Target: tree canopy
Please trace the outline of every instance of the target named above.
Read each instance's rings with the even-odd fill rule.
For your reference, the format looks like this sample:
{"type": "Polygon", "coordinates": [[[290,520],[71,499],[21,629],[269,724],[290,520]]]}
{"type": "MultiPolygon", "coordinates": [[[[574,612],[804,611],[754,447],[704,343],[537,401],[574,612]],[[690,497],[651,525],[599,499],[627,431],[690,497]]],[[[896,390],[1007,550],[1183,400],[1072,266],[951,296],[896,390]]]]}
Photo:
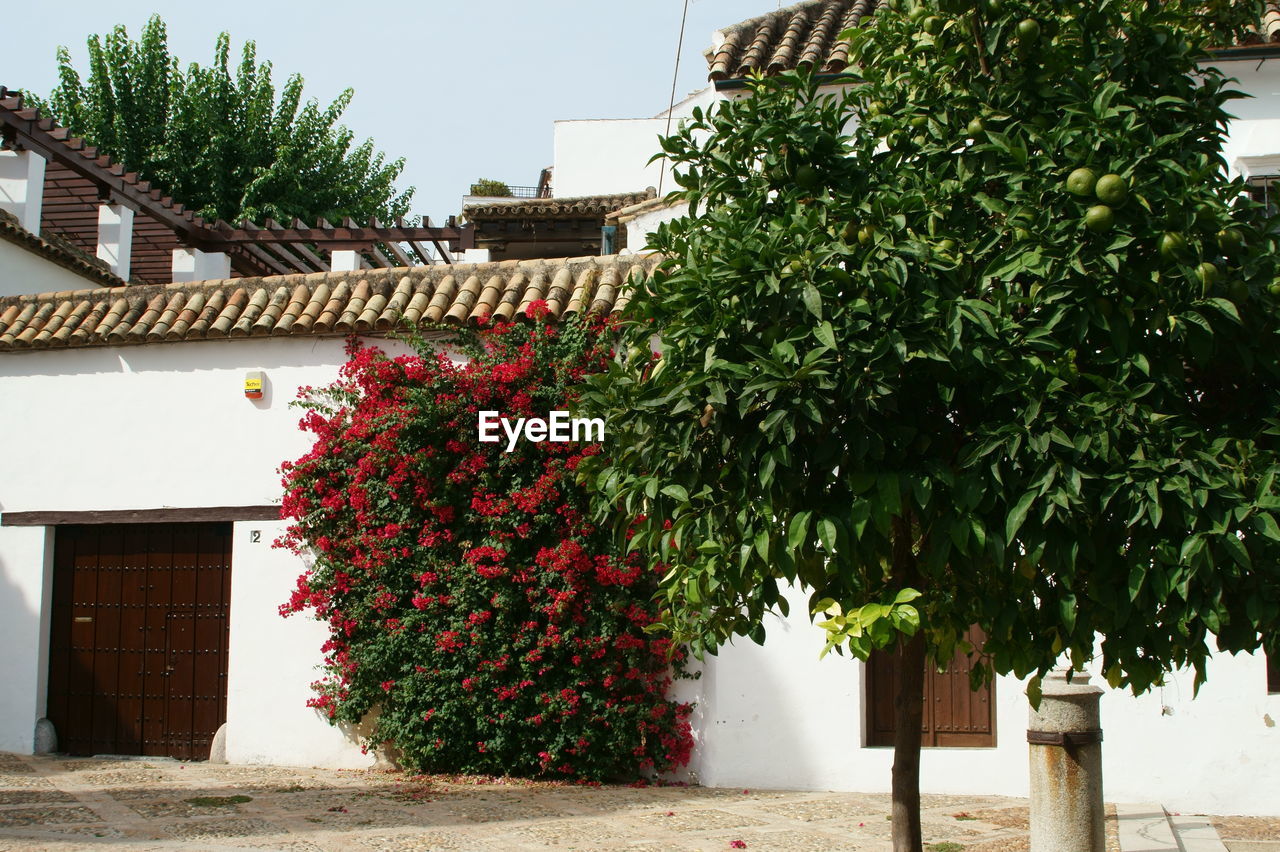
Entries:
{"type": "Polygon", "coordinates": [[[270,62],[257,60],[255,42],[246,41],[234,72],[230,69],[231,39],[225,31],[217,37],[213,63],[206,67],[193,62],[184,69],[169,51],[165,23],[157,14],[148,20],[139,40],[132,40],[122,24],[104,37],[95,34],[88,38],[88,70],[82,78],[65,46],[57,50],[60,82],[47,101],[33,100],[71,130],[207,218],[292,220],[394,218],[406,215],[414,189],[398,192],[394,184],[404,165],[403,158],[388,161],[369,139],[356,144],[351,130],[337,123],[354,94],[348,88],[324,108],[315,99],[303,100],[303,77],[291,74],[277,95],[270,62]]]}
{"type": "MultiPolygon", "coordinates": [[[[1174,667],[1192,666],[1200,683],[1211,648],[1253,651],[1280,626],[1277,435],[1280,382],[1275,224],[1227,173],[1221,153],[1232,91],[1205,51],[1246,17],[1205,28],[1198,3],[1103,0],[1083,5],[1045,0],[891,2],[867,26],[848,32],[852,69],[835,95],[805,74],[751,82],[750,95],[694,117],[662,144],[691,210],[650,239],[667,258],[627,307],[630,354],[595,384],[593,403],[609,411],[612,453],[591,472],[610,505],[642,517],[630,545],[669,567],[662,592],[673,634],[703,653],[739,634],[764,641],[763,614],[786,607],[779,583],[802,583],[834,646],[861,656],[897,644],[905,674],[950,660],[971,624],[988,633],[974,676],[1045,674],[1065,657],[1078,669],[1095,660],[1112,686],[1146,691],[1174,667]],[[648,340],[656,331],[661,354],[651,363],[648,340]]],[[[918,849],[919,681],[903,677],[895,760],[895,849],[918,849]]]]}

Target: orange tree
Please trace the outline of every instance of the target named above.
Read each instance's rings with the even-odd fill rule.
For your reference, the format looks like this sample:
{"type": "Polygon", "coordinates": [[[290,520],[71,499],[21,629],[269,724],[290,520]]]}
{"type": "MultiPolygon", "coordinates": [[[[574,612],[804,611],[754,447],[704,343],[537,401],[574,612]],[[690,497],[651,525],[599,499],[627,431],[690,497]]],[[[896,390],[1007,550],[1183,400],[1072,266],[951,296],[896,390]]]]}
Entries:
{"type": "Polygon", "coordinates": [[[607,354],[599,345],[598,328],[573,319],[558,327],[542,322],[496,325],[475,338],[465,335],[454,345],[463,363],[420,342],[417,354],[390,358],[377,349],[354,345],[338,383],[306,392],[304,428],[317,436],[312,449],[285,468],[284,516],[293,520],[281,544],[313,560],[281,614],[307,612],[328,624],[324,671],[310,703],[335,723],[374,720],[365,745],[392,748],[403,764],[416,769],[603,780],[664,770],[686,762],[691,744],[686,707],[667,699],[671,675],[669,641],[644,632],[658,615],[652,599],[658,578],[635,559],[623,558],[589,518],[588,495],[573,480],[581,460],[600,452],[600,445],[524,441],[507,453],[506,444],[477,442],[477,412],[485,408],[515,419],[571,407],[585,373],[599,369],[607,354]]]}
{"type": "Polygon", "coordinates": [[[978,681],[997,673],[1029,678],[1034,701],[1040,677],[1066,657],[1077,669],[1094,660],[1112,686],[1144,692],[1174,667],[1191,666],[1202,682],[1211,649],[1255,651],[1280,618],[1276,415],[1280,401],[1275,238],[1265,212],[1225,176],[1221,153],[1230,90],[1220,72],[1197,64],[1248,15],[1202,27],[1198,1],[955,1],[889,4],[865,27],[847,33],[853,64],[843,95],[824,95],[810,76],[755,80],[748,97],[724,102],[663,141],[691,214],[660,228],[650,242],[668,258],[628,305],[630,357],[595,382],[590,403],[609,412],[612,454],[589,470],[595,486],[628,517],[644,512],[630,545],[670,569],[661,588],[669,628],[701,654],[739,634],[764,641],[763,614],[786,607],[778,584],[801,583],[833,646],[865,659],[873,649],[895,647],[901,669],[893,772],[895,849],[919,850],[919,759],[923,669],[950,660],[972,624],[989,636],[973,668],[978,681]],[[660,358],[649,364],[647,340],[661,335],[660,358]]]}

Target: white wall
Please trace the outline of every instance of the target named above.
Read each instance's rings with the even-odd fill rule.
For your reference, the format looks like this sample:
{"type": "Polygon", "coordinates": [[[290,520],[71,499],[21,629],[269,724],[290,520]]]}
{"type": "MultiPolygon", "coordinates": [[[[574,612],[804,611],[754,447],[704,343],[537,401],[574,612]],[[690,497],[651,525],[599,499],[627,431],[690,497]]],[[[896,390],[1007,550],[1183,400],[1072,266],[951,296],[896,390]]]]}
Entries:
{"type": "Polygon", "coordinates": [[[15,352],[0,355],[0,434],[7,448],[31,447],[30,463],[8,465],[0,484],[0,511],[119,509],[260,505],[278,501],[280,493],[279,463],[299,456],[311,443],[297,427],[301,412],[289,406],[299,386],[328,384],[345,358],[341,338],[306,337],[15,352]],[[267,385],[262,400],[243,397],[244,373],[262,369],[267,385]]]}
{"type": "MultiPolygon", "coordinates": [[[[708,86],[702,89],[690,93],[683,99],[675,103],[670,111],[671,116],[676,119],[691,116],[693,108],[700,107],[705,111],[728,94],[719,92],[712,86],[708,86]]],[[[664,109],[654,117],[665,119],[669,111],[664,109]]]]}
{"type": "Polygon", "coordinates": [[[707,110],[724,97],[737,97],[737,93],[720,93],[710,86],[689,94],[670,110],[672,121],[668,122],[666,108],[653,118],[609,120],[561,120],[554,123],[554,158],[553,187],[556,198],[639,191],[648,186],[661,187],[663,194],[676,189],[665,162],[647,164],[650,158],[661,151],[658,138],[676,130],[679,120],[690,116],[695,106],[707,110]]]}
{"type": "Polygon", "coordinates": [[[359,747],[339,729],[332,727],[321,713],[305,705],[314,694],[308,685],[321,677],[319,648],[327,638],[327,626],[302,613],[283,618],[276,612],[279,605],[289,599],[304,565],[289,552],[272,548],[271,543],[285,530],[286,523],[254,521],[234,523],[227,712],[227,757],[228,763],[319,766],[338,768],[363,768],[373,764],[374,756],[362,754],[359,747]],[[251,541],[251,532],[260,532],[260,542],[251,541]]]}
{"type": "MultiPolygon", "coordinates": [[[[0,478],[0,513],[29,510],[64,511],[258,505],[279,502],[279,465],[304,453],[312,436],[297,429],[301,411],[289,406],[299,386],[329,384],[345,360],[343,339],[319,337],[169,344],[12,353],[0,356],[0,438],[6,449],[5,473],[0,478]],[[267,382],[263,400],[243,397],[244,373],[263,369],[267,382]]],[[[270,548],[283,526],[280,522],[235,523],[232,563],[231,642],[228,678],[228,758],[236,762],[354,767],[372,763],[349,738],[305,706],[325,635],[324,625],[302,616],[281,619],[278,612],[305,566],[290,554],[270,548]],[[249,542],[251,530],[261,531],[260,543],[249,542]]],[[[31,752],[35,721],[44,714],[52,554],[43,527],[0,527],[0,685],[0,750],[31,752]]],[[[376,341],[395,354],[404,350],[398,343],[376,341]]]]}
{"type": "Polygon", "coordinates": [[[1228,101],[1225,109],[1237,118],[1229,126],[1229,135],[1222,154],[1232,175],[1238,173],[1237,162],[1239,158],[1280,157],[1280,59],[1254,59],[1216,63],[1217,67],[1225,74],[1238,80],[1231,87],[1252,96],[1245,99],[1228,101]]]}
{"type": "Polygon", "coordinates": [[[0,237],[0,296],[9,296],[69,290],[79,290],[102,286],[101,282],[93,278],[82,276],[24,247],[0,237]]]}
{"type": "Polygon", "coordinates": [[[627,234],[627,248],[624,253],[628,254],[637,253],[643,253],[648,250],[648,238],[657,228],[661,224],[686,215],[688,211],[688,203],[680,203],[670,207],[663,207],[645,212],[637,216],[626,224],[627,234]]]}
{"type": "Polygon", "coordinates": [[[0,750],[29,753],[33,750],[35,721],[44,715],[47,692],[47,664],[52,556],[52,542],[44,527],[0,527],[0,648],[4,649],[0,657],[0,750]]]}
{"type": "MultiPolygon", "coordinates": [[[[694,714],[698,746],[690,770],[701,783],[714,786],[889,791],[893,749],[864,746],[864,664],[832,653],[819,661],[825,634],[806,619],[807,595],[790,589],[791,617],[770,619],[764,647],[742,639],[704,662],[699,680],[680,682],[680,698],[699,702],[694,714]]],[[[1280,695],[1266,695],[1265,659],[1261,656],[1215,656],[1209,667],[1209,681],[1193,703],[1190,672],[1174,674],[1166,687],[1139,698],[1108,689],[1102,700],[1104,791],[1107,802],[1159,802],[1176,811],[1280,815],[1280,695]]],[[[1028,796],[1027,702],[1022,681],[1006,676],[995,685],[996,748],[928,748],[922,754],[922,789],[935,793],[1028,796]]],[[[1096,673],[1092,682],[1106,685],[1096,673]]]]}
{"type": "MultiPolygon", "coordinates": [[[[628,119],[616,120],[556,121],[554,129],[554,193],[557,198],[642,191],[649,186],[658,187],[662,163],[648,164],[648,160],[659,150],[658,138],[668,125],[665,119],[628,119]]],[[[673,188],[669,176],[663,182],[664,192],[673,188]]]]}

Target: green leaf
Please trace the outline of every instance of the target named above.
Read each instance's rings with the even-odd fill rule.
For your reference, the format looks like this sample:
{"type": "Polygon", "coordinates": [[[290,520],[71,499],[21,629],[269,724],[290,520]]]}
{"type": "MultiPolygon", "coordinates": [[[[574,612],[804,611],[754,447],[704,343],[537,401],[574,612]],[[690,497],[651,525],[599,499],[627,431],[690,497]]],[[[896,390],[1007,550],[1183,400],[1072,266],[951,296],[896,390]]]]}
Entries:
{"type": "Polygon", "coordinates": [[[1076,598],[1074,594],[1067,594],[1060,598],[1058,603],[1059,607],[1059,615],[1061,622],[1067,633],[1074,632],[1077,615],[1076,598]]]}
{"type": "Polygon", "coordinates": [[[1268,538],[1275,541],[1280,541],[1280,524],[1279,526],[1271,513],[1264,511],[1260,511],[1253,516],[1253,525],[1255,529],[1268,538]]]}
{"type": "Polygon", "coordinates": [[[1017,533],[1021,529],[1031,505],[1035,499],[1037,492],[1033,490],[1024,493],[1015,505],[1006,520],[1005,541],[1012,544],[1017,533]]]}
{"type": "Polygon", "coordinates": [[[829,554],[834,554],[835,552],[837,537],[837,525],[831,518],[822,518],[818,524],[818,531],[819,539],[825,551],[829,554]]]}
{"type": "Polygon", "coordinates": [[[687,491],[683,486],[672,484],[662,487],[661,493],[683,503],[687,503],[690,499],[687,491]]]}
{"type": "Polygon", "coordinates": [[[829,321],[823,321],[814,329],[814,335],[819,342],[828,349],[836,350],[836,340],[834,330],[829,321]]]}
{"type": "Polygon", "coordinates": [[[1038,674],[1028,681],[1026,692],[1029,703],[1033,710],[1038,711],[1043,697],[1043,684],[1042,679],[1038,674]]]}
{"type": "Polygon", "coordinates": [[[1130,601],[1135,601],[1140,593],[1147,571],[1146,566],[1139,562],[1131,566],[1129,574],[1128,588],[1130,601]]]}
{"type": "Polygon", "coordinates": [[[755,538],[755,549],[762,560],[769,561],[771,539],[769,530],[766,526],[758,532],[755,538]]]}
{"type": "Polygon", "coordinates": [[[1234,532],[1227,532],[1222,538],[1224,546],[1235,562],[1243,568],[1248,569],[1252,569],[1252,561],[1243,543],[1234,532]]]}
{"type": "Polygon", "coordinates": [[[792,551],[799,551],[805,543],[808,536],[811,514],[808,510],[803,510],[792,516],[788,529],[788,545],[792,551]]]}
{"type": "Polygon", "coordinates": [[[806,283],[803,290],[803,299],[806,309],[816,318],[820,320],[823,318],[822,307],[822,299],[818,290],[810,283],[806,283]]]}

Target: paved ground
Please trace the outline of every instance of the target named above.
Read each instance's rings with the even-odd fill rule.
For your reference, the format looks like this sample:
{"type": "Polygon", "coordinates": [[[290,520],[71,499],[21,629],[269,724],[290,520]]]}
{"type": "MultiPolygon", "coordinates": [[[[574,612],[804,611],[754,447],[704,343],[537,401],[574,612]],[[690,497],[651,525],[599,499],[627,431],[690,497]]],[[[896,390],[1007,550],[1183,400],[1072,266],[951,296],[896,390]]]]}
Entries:
{"type": "MultiPolygon", "coordinates": [[[[413,777],[400,773],[230,766],[190,763],[16,756],[0,753],[0,850],[238,850],[280,850],[284,852],[364,852],[368,850],[628,850],[646,852],[673,850],[888,850],[888,797],[877,795],[685,788],[579,787],[527,782],[489,783],[467,778],[413,777]]],[[[1026,850],[1027,814],[1025,799],[927,796],[924,802],[925,846],[934,852],[1012,852],[1026,850]]],[[[1240,831],[1271,831],[1260,823],[1244,822],[1240,831]]]]}
{"type": "Polygon", "coordinates": [[[1211,821],[1229,852],[1280,852],[1280,817],[1255,817],[1224,816],[1211,818],[1211,821]]]}

